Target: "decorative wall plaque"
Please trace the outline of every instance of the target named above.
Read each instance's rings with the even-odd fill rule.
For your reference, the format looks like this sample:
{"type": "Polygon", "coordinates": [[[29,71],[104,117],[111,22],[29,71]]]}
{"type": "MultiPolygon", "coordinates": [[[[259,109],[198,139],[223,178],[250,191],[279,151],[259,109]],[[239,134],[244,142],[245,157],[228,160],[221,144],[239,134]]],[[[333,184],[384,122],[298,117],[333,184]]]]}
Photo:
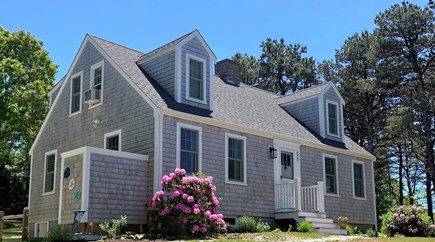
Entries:
{"type": "Polygon", "coordinates": [[[76,188],[73,193],[73,197],[74,201],[79,201],[81,197],[81,192],[80,188],[76,188]]]}
{"type": "Polygon", "coordinates": [[[66,167],[64,171],[64,178],[67,179],[70,175],[70,168],[68,167],[66,167]]]}
{"type": "Polygon", "coordinates": [[[75,179],[73,178],[71,178],[69,182],[69,187],[68,185],[69,190],[70,190],[74,189],[75,185],[75,179]]]}

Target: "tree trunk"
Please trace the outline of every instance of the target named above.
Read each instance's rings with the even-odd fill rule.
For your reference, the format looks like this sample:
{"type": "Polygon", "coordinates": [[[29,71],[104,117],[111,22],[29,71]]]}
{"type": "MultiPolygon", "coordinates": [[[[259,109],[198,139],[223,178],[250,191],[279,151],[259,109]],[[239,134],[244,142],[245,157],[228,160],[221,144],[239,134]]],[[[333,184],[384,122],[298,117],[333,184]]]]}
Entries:
{"type": "Polygon", "coordinates": [[[432,197],[431,184],[432,184],[430,176],[431,176],[429,172],[426,172],[426,190],[427,208],[428,214],[433,224],[434,220],[433,210],[432,197]]]}
{"type": "Polygon", "coordinates": [[[404,204],[403,201],[403,155],[402,146],[400,145],[398,146],[399,154],[399,168],[398,172],[399,178],[399,205],[403,205],[404,204]]]}

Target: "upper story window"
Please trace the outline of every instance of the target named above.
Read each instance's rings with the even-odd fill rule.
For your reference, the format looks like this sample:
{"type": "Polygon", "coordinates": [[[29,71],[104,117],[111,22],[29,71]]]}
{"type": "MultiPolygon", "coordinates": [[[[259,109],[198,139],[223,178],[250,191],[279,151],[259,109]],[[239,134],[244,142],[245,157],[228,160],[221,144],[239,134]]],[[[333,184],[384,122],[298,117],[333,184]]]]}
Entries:
{"type": "Polygon", "coordinates": [[[105,149],[120,151],[121,151],[121,130],[118,130],[113,132],[105,134],[104,137],[104,145],[105,149]]]}
{"type": "Polygon", "coordinates": [[[194,101],[205,102],[205,89],[206,91],[205,74],[206,74],[205,67],[206,61],[200,58],[187,54],[186,56],[188,61],[187,74],[188,78],[187,83],[187,98],[194,101]]]}
{"type": "Polygon", "coordinates": [[[53,151],[47,152],[45,155],[44,176],[44,183],[43,194],[50,194],[54,193],[55,183],[55,177],[56,159],[56,155],[57,151],[55,150],[53,151]]]}
{"type": "Polygon", "coordinates": [[[327,155],[329,156],[324,156],[324,170],[325,190],[326,194],[338,195],[338,182],[337,161],[337,157],[327,155]]]}
{"type": "Polygon", "coordinates": [[[359,198],[364,199],[365,197],[365,186],[364,167],[364,163],[355,161],[353,161],[352,164],[353,178],[354,198],[359,198]]]}
{"type": "Polygon", "coordinates": [[[83,72],[81,72],[76,74],[71,77],[71,90],[70,97],[71,95],[70,104],[70,114],[78,113],[81,111],[82,95],[81,97],[82,89],[82,82],[83,72]]]}
{"type": "Polygon", "coordinates": [[[185,169],[187,174],[197,173],[201,172],[200,165],[201,167],[201,161],[202,131],[201,127],[178,123],[177,126],[177,167],[185,169]]]}
{"type": "MultiPolygon", "coordinates": [[[[103,93],[104,71],[104,62],[102,61],[91,67],[91,82],[90,80],[91,89],[95,90],[95,96],[94,98],[100,101],[101,104],[102,100],[103,93]]],[[[92,104],[90,105],[94,105],[96,104],[92,104]]]]}
{"type": "Polygon", "coordinates": [[[246,142],[246,137],[237,135],[230,134],[226,134],[226,142],[225,146],[226,148],[225,152],[226,158],[226,182],[229,183],[243,184],[246,185],[246,142]]]}
{"type": "Polygon", "coordinates": [[[327,134],[329,135],[338,136],[338,112],[338,103],[327,101],[327,134]]]}

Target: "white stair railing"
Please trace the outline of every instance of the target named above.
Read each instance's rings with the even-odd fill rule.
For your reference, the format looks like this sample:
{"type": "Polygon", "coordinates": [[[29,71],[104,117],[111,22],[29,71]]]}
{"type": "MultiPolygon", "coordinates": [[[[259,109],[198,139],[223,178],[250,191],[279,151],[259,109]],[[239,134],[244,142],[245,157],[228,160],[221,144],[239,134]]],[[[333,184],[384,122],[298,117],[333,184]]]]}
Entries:
{"type": "Polygon", "coordinates": [[[324,182],[318,182],[318,184],[313,186],[303,187],[301,189],[301,209],[304,211],[316,211],[321,213],[325,213],[324,206],[324,182]]]}
{"type": "Polygon", "coordinates": [[[286,183],[276,184],[275,187],[275,208],[276,210],[295,209],[296,207],[296,192],[295,185],[294,181],[284,182],[286,183]]]}

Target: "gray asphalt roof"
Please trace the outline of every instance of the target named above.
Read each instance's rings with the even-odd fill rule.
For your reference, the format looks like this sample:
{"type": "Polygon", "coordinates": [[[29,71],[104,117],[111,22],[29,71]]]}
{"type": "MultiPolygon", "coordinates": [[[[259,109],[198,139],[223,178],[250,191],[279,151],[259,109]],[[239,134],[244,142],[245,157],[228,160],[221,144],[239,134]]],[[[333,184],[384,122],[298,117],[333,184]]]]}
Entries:
{"type": "MultiPolygon", "coordinates": [[[[313,143],[328,144],[328,141],[317,135],[315,132],[311,131],[280,107],[281,104],[297,99],[319,94],[327,85],[327,83],[303,90],[284,97],[280,97],[272,93],[243,84],[237,86],[226,83],[217,76],[214,77],[214,111],[197,108],[187,105],[178,103],[149,76],[137,66],[136,62],[146,54],[100,38],[95,36],[90,36],[101,48],[125,73],[144,94],[159,108],[168,108],[205,117],[208,117],[228,123],[233,124],[277,134],[286,135],[313,143]]],[[[344,148],[361,154],[370,155],[370,153],[365,150],[347,137],[344,143],[337,144],[331,143],[328,145],[344,148]]]]}

